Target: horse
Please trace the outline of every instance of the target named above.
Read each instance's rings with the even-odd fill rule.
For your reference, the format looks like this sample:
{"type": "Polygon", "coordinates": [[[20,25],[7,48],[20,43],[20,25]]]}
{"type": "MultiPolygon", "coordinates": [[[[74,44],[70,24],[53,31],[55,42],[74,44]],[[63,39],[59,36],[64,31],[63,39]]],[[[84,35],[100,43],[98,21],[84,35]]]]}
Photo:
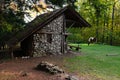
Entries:
{"type": "Polygon", "coordinates": [[[88,41],[88,45],[89,47],[90,43],[93,43],[97,41],[96,37],[89,37],[88,41]]]}

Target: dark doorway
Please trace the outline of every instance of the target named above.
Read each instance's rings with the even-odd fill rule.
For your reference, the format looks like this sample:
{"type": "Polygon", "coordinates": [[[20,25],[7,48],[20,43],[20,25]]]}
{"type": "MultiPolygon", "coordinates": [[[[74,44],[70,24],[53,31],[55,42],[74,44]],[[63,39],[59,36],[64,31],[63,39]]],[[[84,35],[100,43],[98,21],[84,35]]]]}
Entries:
{"type": "Polygon", "coordinates": [[[32,57],[33,56],[32,52],[32,48],[33,36],[29,36],[28,38],[24,39],[21,43],[21,51],[22,49],[23,56],[28,56],[32,57]]]}

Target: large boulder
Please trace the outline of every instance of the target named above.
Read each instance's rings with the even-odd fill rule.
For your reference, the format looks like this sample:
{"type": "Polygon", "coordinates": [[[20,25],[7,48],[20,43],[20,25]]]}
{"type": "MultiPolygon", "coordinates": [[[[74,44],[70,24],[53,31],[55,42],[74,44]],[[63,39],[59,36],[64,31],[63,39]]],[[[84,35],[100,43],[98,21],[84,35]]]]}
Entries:
{"type": "Polygon", "coordinates": [[[41,63],[37,65],[36,69],[39,70],[40,70],[53,74],[64,73],[64,71],[56,65],[54,65],[48,62],[44,61],[41,62],[41,63]]]}

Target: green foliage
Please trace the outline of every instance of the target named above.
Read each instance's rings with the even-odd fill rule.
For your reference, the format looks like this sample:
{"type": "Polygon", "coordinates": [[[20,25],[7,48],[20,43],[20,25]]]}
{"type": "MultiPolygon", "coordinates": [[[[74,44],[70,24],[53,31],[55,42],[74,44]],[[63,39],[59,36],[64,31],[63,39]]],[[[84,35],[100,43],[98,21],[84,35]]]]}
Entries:
{"type": "Polygon", "coordinates": [[[105,1],[107,0],[77,0],[75,4],[77,7],[77,9],[76,9],[80,14],[81,15],[93,26],[91,28],[87,29],[81,29],[83,30],[82,33],[82,34],[86,35],[84,36],[82,41],[86,41],[86,37],[87,38],[91,36],[96,36],[98,41],[98,42],[103,43],[105,43],[110,44],[111,38],[112,40],[113,45],[120,45],[119,41],[120,41],[119,37],[118,39],[119,34],[118,34],[120,31],[120,26],[119,28],[120,24],[119,22],[120,18],[119,20],[120,16],[120,2],[118,0],[114,1],[109,0],[105,1]],[[115,5],[114,14],[113,16],[113,5],[115,5]]]}
{"type": "Polygon", "coordinates": [[[78,42],[79,43],[83,42],[82,39],[83,41],[83,36],[81,34],[81,29],[79,28],[72,28],[68,29],[68,33],[69,32],[72,34],[67,37],[68,42],[72,42],[77,43],[78,42]]]}
{"type": "Polygon", "coordinates": [[[68,32],[72,33],[73,34],[69,35],[67,39],[69,43],[70,42],[77,43],[77,42],[80,43],[87,43],[89,37],[92,36],[94,37],[95,36],[95,32],[94,28],[90,29],[92,28],[71,28],[67,30],[69,31],[68,32]],[[92,32],[91,33],[91,31],[92,31],[92,32]],[[90,32],[90,33],[89,34],[89,32],[90,32]]]}
{"type": "MultiPolygon", "coordinates": [[[[111,41],[112,40],[113,45],[120,45],[120,25],[120,6],[120,2],[117,0],[113,1],[115,0],[61,0],[63,1],[57,0],[46,0],[46,2],[52,4],[56,6],[63,7],[63,5],[64,5],[68,4],[72,6],[79,12],[81,16],[85,18],[92,26],[91,28],[87,28],[75,29],[68,30],[72,33],[73,33],[72,35],[68,36],[68,41],[77,42],[87,42],[88,38],[91,36],[96,36],[98,41],[98,42],[103,43],[107,43],[108,45],[111,41]],[[114,16],[113,13],[113,5],[115,9],[114,10],[114,16]]],[[[13,0],[18,6],[18,10],[16,11],[11,11],[13,10],[9,9],[9,5],[11,0],[1,0],[0,3],[1,7],[0,5],[0,39],[2,39],[2,36],[5,35],[15,32],[19,31],[19,30],[23,29],[25,24],[23,18],[24,20],[24,14],[30,15],[26,12],[23,11],[28,10],[26,9],[32,10],[32,5],[30,5],[27,3],[36,4],[37,1],[40,1],[38,0],[26,0],[28,1],[22,0],[13,0]],[[4,6],[4,7],[1,6],[5,5],[4,6]]]]}
{"type": "MultiPolygon", "coordinates": [[[[120,79],[119,75],[120,77],[120,68],[119,70],[120,64],[119,66],[120,62],[120,46],[114,46],[104,45],[92,44],[89,46],[86,44],[80,44],[82,54],[80,56],[76,56],[72,58],[69,58],[65,59],[66,66],[68,71],[72,72],[76,72],[77,71],[80,76],[83,77],[89,77],[89,80],[118,80],[120,79]]],[[[78,45],[76,44],[70,44],[76,46],[78,45]]]]}
{"type": "Polygon", "coordinates": [[[20,15],[24,15],[19,12],[15,13],[13,11],[9,10],[7,11],[5,10],[4,9],[0,15],[0,46],[2,42],[2,44],[5,42],[11,37],[12,37],[13,33],[15,33],[22,29],[23,29],[24,26],[23,26],[25,23],[22,16],[20,15]]]}

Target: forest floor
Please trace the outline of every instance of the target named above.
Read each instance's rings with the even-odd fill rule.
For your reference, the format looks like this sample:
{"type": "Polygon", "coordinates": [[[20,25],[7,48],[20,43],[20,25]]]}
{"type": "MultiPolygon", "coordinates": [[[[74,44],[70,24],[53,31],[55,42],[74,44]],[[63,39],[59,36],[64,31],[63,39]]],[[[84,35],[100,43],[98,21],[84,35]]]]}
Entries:
{"type": "MultiPolygon", "coordinates": [[[[71,73],[68,71],[66,71],[64,59],[69,57],[78,56],[79,54],[79,52],[76,56],[76,54],[67,53],[67,54],[62,55],[48,56],[36,58],[32,58],[24,59],[19,58],[12,60],[7,60],[0,63],[0,80],[62,80],[64,79],[60,79],[58,75],[52,75],[48,73],[42,71],[38,71],[34,69],[41,61],[46,61],[50,63],[58,65],[58,66],[64,70],[67,74],[71,75],[76,76],[78,77],[77,72],[71,73]],[[21,76],[22,73],[27,73],[27,76],[21,76]]],[[[87,80],[85,79],[79,78],[79,80],[87,80]]]]}

